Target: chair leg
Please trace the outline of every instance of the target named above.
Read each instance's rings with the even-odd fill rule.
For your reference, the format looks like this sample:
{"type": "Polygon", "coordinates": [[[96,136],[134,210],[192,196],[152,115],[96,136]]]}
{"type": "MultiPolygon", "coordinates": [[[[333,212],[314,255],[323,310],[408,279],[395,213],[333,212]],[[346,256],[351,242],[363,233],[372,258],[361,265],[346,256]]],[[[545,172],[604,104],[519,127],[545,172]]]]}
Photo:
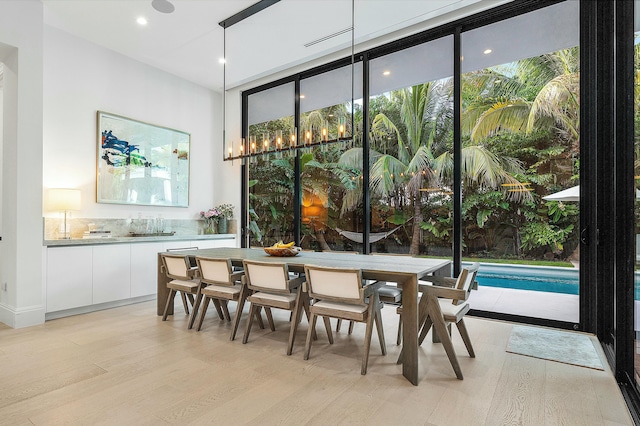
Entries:
{"type": "Polygon", "coordinates": [[[342,320],[338,318],[336,328],[336,332],[339,332],[341,327],[342,320]]]}
{"type": "Polygon", "coordinates": [[[418,343],[418,345],[421,345],[426,337],[432,326],[433,322],[430,315],[428,315],[423,326],[419,336],[418,343]]]}
{"type": "Polygon", "coordinates": [[[176,292],[175,290],[171,289],[167,297],[167,301],[166,302],[164,311],[162,321],[166,321],[170,304],[173,302],[176,292]]]}
{"type": "MultiPolygon", "coordinates": [[[[307,319],[308,323],[310,324],[311,315],[310,308],[310,300],[307,295],[307,294],[303,292],[303,296],[302,300],[303,302],[303,306],[307,319]]],[[[317,341],[317,334],[314,328],[313,333],[313,339],[317,341]]],[[[300,319],[301,321],[301,317],[300,315],[300,319]]]]}
{"type": "Polygon", "coordinates": [[[271,331],[276,331],[275,324],[273,320],[271,308],[265,307],[264,308],[267,318],[271,331]]]}
{"type": "Polygon", "coordinates": [[[220,300],[220,302],[223,312],[224,316],[227,321],[230,321],[230,316],[228,308],[228,301],[226,300],[220,300]]]}
{"type": "Polygon", "coordinates": [[[456,324],[457,326],[464,343],[471,358],[475,358],[475,355],[473,347],[468,333],[463,318],[461,318],[459,322],[456,324]]]}
{"type": "Polygon", "coordinates": [[[207,311],[210,300],[210,298],[205,296],[203,301],[202,304],[202,310],[198,324],[197,329],[195,330],[200,331],[207,311]]]}
{"type": "Polygon", "coordinates": [[[216,309],[219,319],[224,320],[224,318],[225,318],[220,305],[220,301],[217,299],[213,298],[212,301],[216,309]]]}
{"type": "Polygon", "coordinates": [[[350,321],[349,325],[348,334],[351,335],[353,331],[354,327],[354,321],[350,321]]]}
{"type": "Polygon", "coordinates": [[[188,329],[192,329],[198,313],[199,307],[201,303],[203,297],[199,289],[195,300],[195,301],[193,305],[193,311],[190,318],[188,325],[188,329]]]}
{"type": "Polygon", "coordinates": [[[374,308],[375,316],[374,318],[377,331],[382,354],[386,355],[387,351],[386,350],[386,343],[384,335],[383,326],[381,315],[381,311],[379,307],[374,308]]]}
{"type": "Polygon", "coordinates": [[[398,345],[400,345],[402,341],[402,314],[398,314],[399,319],[398,326],[397,342],[395,343],[398,345]]]}
{"type": "Polygon", "coordinates": [[[265,328],[263,320],[261,314],[262,306],[257,306],[254,314],[255,316],[256,321],[257,321],[260,328],[263,329],[265,328]]]}
{"type": "MultiPolygon", "coordinates": [[[[438,318],[437,315],[434,315],[433,325],[434,331],[438,333],[442,341],[443,346],[451,364],[458,379],[463,381],[463,375],[456,356],[455,350],[453,346],[445,323],[442,317],[438,318]]],[[[430,298],[429,302],[429,312],[436,312],[440,309],[437,300],[434,298],[430,298]]]]}
{"type": "Polygon", "coordinates": [[[246,327],[242,343],[245,344],[247,343],[250,331],[252,326],[254,315],[255,314],[257,309],[255,304],[251,303],[250,306],[249,314],[249,318],[246,327]]]}
{"type": "Polygon", "coordinates": [[[371,340],[373,328],[373,323],[375,315],[373,304],[370,304],[366,326],[365,338],[364,345],[362,361],[361,374],[365,375],[367,371],[371,340]]]}
{"type": "Polygon", "coordinates": [[[312,337],[314,333],[317,317],[312,311],[311,316],[309,322],[309,327],[306,340],[305,347],[304,359],[308,361],[310,354],[311,344],[313,339],[312,337]]]}
{"type": "Polygon", "coordinates": [[[323,316],[323,319],[328,338],[330,344],[333,344],[334,342],[332,334],[331,326],[329,317],[323,316]]]}
{"type": "Polygon", "coordinates": [[[237,304],[231,331],[230,334],[230,339],[231,341],[235,340],[236,335],[237,331],[246,299],[248,292],[247,288],[244,285],[238,298],[237,304]]]}
{"type": "Polygon", "coordinates": [[[287,355],[292,355],[293,347],[297,330],[298,325],[300,321],[301,314],[303,306],[303,293],[301,287],[297,291],[295,306],[291,313],[291,317],[289,338],[287,351],[287,355]]]}
{"type": "Polygon", "coordinates": [[[180,291],[181,298],[183,303],[183,305],[185,312],[186,315],[189,315],[189,310],[185,293],[182,291],[180,291]]]}

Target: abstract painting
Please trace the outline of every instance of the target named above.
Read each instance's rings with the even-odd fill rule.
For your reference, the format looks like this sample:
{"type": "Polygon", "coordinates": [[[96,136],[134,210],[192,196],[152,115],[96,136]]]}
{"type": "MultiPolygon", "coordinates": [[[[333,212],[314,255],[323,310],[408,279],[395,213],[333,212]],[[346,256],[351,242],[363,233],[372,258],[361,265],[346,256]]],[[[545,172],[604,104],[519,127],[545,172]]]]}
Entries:
{"type": "Polygon", "coordinates": [[[98,111],[97,203],[131,204],[165,206],[188,207],[189,201],[189,192],[190,134],[165,127],[146,123],[106,112],[98,111]]]}

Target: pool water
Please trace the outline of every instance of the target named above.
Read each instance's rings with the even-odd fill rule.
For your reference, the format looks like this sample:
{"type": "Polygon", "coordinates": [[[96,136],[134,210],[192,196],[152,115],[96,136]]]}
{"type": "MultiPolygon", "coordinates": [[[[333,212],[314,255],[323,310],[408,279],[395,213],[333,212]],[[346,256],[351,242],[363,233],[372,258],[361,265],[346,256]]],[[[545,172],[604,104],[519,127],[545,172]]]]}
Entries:
{"type": "Polygon", "coordinates": [[[561,278],[556,279],[551,277],[519,276],[513,275],[491,274],[485,274],[479,273],[476,280],[480,286],[485,286],[547,292],[579,295],[579,279],[561,278]]]}
{"type": "MultiPolygon", "coordinates": [[[[506,288],[564,294],[579,295],[579,269],[570,267],[560,267],[514,264],[498,264],[481,262],[476,280],[480,286],[506,288]]],[[[463,267],[471,264],[463,261],[463,267]]]]}

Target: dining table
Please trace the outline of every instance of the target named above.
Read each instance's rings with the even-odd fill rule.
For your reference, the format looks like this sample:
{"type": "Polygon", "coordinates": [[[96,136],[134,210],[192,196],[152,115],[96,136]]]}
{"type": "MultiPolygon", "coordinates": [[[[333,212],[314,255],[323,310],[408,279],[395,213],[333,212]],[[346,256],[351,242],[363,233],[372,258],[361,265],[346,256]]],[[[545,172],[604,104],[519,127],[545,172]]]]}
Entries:
{"type": "MultiPolygon", "coordinates": [[[[444,277],[450,277],[452,272],[452,261],[448,259],[422,258],[406,256],[379,256],[339,253],[341,252],[322,252],[302,251],[292,257],[283,257],[269,256],[262,248],[210,248],[179,251],[188,257],[229,258],[234,266],[242,267],[244,259],[278,263],[286,263],[291,272],[303,273],[305,265],[309,265],[325,267],[354,268],[362,270],[362,279],[392,282],[396,283],[403,290],[402,305],[403,336],[401,358],[403,376],[415,386],[419,383],[418,371],[419,353],[418,347],[419,327],[424,323],[428,309],[430,318],[450,358],[453,347],[437,300],[428,303],[428,299],[436,297],[426,293],[418,300],[418,281],[429,275],[444,277]]],[[[169,291],[166,286],[168,279],[162,269],[162,260],[161,256],[166,253],[162,252],[158,254],[157,307],[157,314],[162,316],[169,291]]]]}

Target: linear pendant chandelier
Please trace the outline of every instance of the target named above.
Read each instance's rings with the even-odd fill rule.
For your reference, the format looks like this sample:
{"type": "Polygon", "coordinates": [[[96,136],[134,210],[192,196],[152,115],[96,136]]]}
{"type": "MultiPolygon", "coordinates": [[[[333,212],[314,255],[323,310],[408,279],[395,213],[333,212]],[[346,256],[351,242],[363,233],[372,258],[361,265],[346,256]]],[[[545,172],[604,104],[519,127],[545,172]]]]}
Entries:
{"type": "Polygon", "coordinates": [[[324,120],[322,126],[314,132],[311,128],[299,131],[298,127],[294,127],[287,135],[280,130],[276,130],[273,134],[267,133],[259,135],[250,135],[249,138],[239,137],[237,143],[227,141],[226,120],[227,65],[228,61],[226,49],[227,39],[226,29],[235,24],[279,2],[281,0],[262,0],[248,8],[218,23],[224,28],[223,68],[223,160],[228,161],[249,159],[274,154],[279,158],[284,153],[294,153],[301,149],[307,151],[314,147],[323,147],[337,143],[346,143],[353,140],[354,126],[353,120],[354,94],[354,81],[355,9],[355,0],[351,0],[351,27],[347,29],[351,32],[351,127],[351,134],[347,134],[346,117],[339,117],[337,123],[330,124],[328,120],[324,120]]]}

